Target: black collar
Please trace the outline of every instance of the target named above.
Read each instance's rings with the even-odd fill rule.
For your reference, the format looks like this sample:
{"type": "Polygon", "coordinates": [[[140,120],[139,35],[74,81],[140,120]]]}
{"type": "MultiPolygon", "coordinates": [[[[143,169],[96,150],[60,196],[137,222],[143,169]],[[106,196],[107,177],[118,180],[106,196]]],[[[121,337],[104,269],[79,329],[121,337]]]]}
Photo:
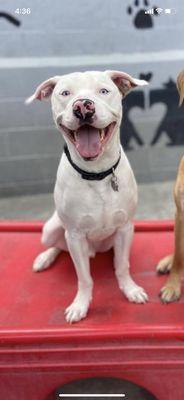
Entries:
{"type": "Polygon", "coordinates": [[[72,166],[76,171],[80,173],[81,177],[86,180],[101,180],[108,176],[108,175],[113,174],[114,171],[117,167],[120,161],[121,155],[121,151],[117,161],[112,167],[105,171],[103,171],[98,173],[85,171],[80,168],[73,162],[71,158],[70,153],[67,146],[65,144],[64,149],[64,151],[66,155],[68,160],[72,166]]]}

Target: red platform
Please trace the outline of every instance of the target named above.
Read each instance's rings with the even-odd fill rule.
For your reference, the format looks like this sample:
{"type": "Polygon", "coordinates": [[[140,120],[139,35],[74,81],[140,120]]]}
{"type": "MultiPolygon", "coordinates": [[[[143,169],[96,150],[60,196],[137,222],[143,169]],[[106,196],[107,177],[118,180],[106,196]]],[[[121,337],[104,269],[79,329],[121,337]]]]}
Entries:
{"type": "Polygon", "coordinates": [[[149,295],[149,303],[145,305],[132,304],[128,302],[118,288],[112,265],[112,252],[97,255],[91,262],[91,269],[94,280],[94,297],[87,318],[79,323],[70,326],[65,322],[64,311],[75,295],[77,282],[73,265],[68,253],[62,253],[53,267],[41,273],[32,273],[32,264],[34,259],[42,249],[40,242],[41,223],[0,223],[0,296],[1,300],[0,319],[0,398],[11,400],[36,400],[55,399],[52,394],[57,387],[67,382],[87,377],[102,376],[124,378],[142,386],[148,390],[160,400],[184,400],[184,295],[178,303],[167,305],[160,304],[158,293],[166,278],[155,274],[155,266],[160,258],[173,250],[173,223],[169,222],[158,223],[154,222],[136,223],[136,230],[131,255],[131,267],[133,276],[136,282],[144,287],[149,295]]]}

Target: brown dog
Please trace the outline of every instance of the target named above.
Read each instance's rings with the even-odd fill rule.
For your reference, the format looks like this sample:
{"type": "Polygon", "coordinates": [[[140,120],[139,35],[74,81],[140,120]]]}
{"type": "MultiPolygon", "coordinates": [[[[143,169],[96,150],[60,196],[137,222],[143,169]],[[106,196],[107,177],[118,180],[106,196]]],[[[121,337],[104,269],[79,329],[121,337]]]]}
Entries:
{"type": "MultiPolygon", "coordinates": [[[[157,268],[157,272],[162,273],[166,273],[170,271],[170,275],[165,285],[161,290],[160,295],[162,301],[166,303],[178,300],[181,295],[181,275],[184,270],[184,155],[180,162],[176,181],[174,189],[174,198],[176,206],[175,225],[175,249],[174,254],[167,256],[159,262],[157,268]]],[[[177,82],[177,88],[179,92],[180,96],[180,100],[179,105],[184,105],[184,70],[178,75],[177,82]]]]}

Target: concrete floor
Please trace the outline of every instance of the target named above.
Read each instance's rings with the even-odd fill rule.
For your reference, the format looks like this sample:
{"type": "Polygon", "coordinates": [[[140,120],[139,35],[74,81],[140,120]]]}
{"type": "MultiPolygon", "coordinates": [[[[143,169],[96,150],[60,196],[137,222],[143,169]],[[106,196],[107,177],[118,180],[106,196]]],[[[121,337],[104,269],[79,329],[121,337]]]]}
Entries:
{"type": "MultiPolygon", "coordinates": [[[[172,193],[174,182],[172,181],[159,183],[143,184],[139,184],[139,202],[136,215],[136,219],[170,219],[174,218],[174,205],[172,193]]],[[[49,193],[50,194],[42,194],[34,195],[3,198],[0,199],[0,219],[17,220],[45,220],[50,217],[54,209],[53,195],[49,193]]]]}

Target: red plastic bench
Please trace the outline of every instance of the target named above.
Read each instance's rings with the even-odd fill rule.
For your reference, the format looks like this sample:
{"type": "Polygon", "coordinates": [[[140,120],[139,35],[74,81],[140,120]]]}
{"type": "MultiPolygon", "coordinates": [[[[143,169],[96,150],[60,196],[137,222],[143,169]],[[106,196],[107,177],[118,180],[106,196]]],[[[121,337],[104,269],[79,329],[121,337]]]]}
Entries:
{"type": "Polygon", "coordinates": [[[94,279],[94,296],[87,318],[79,323],[70,326],[64,320],[64,309],[72,300],[76,291],[76,275],[68,253],[62,253],[53,267],[41,273],[32,273],[32,261],[41,250],[40,237],[41,223],[2,223],[0,225],[0,370],[0,398],[11,400],[42,400],[54,398],[52,394],[56,388],[67,382],[83,378],[98,376],[124,378],[147,389],[159,400],[184,400],[184,295],[178,303],[167,305],[160,304],[158,293],[166,278],[155,274],[155,265],[160,258],[173,250],[173,222],[139,222],[135,224],[136,230],[131,255],[132,272],[136,282],[144,287],[149,295],[149,303],[145,305],[130,304],[118,289],[112,265],[112,252],[98,255],[91,263],[91,268],[94,279]]]}

